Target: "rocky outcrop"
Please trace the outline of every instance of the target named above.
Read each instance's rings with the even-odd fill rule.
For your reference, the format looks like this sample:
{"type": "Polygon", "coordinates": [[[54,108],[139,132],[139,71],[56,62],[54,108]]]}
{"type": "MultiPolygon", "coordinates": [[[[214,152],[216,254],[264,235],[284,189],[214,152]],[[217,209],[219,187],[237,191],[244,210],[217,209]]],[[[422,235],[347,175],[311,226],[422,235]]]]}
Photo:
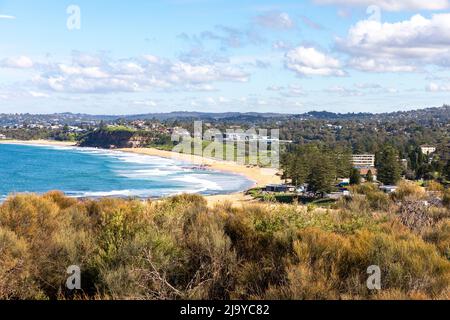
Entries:
{"type": "Polygon", "coordinates": [[[123,148],[134,148],[143,147],[149,144],[152,139],[147,135],[143,135],[138,132],[133,131],[129,130],[115,130],[99,129],[89,133],[82,138],[79,145],[83,147],[90,147],[110,149],[123,148]]]}

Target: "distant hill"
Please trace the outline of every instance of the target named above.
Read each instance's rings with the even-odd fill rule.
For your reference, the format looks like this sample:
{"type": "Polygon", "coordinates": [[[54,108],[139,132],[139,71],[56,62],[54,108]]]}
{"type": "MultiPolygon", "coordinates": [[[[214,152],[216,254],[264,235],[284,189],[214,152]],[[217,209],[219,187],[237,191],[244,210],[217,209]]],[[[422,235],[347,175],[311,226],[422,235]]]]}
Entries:
{"type": "Polygon", "coordinates": [[[261,113],[252,112],[246,113],[231,112],[219,113],[191,112],[152,113],[146,114],[125,116],[119,117],[128,120],[148,120],[153,119],[162,121],[169,120],[186,120],[190,119],[194,120],[213,121],[236,122],[244,122],[249,121],[256,122],[268,120],[305,119],[330,120],[378,120],[382,121],[397,120],[416,120],[420,122],[425,121],[429,121],[450,122],[450,106],[444,106],[441,107],[389,113],[374,114],[370,113],[348,113],[344,114],[325,111],[316,111],[300,114],[261,113]]]}
{"type": "Polygon", "coordinates": [[[31,123],[35,121],[51,123],[65,123],[69,124],[105,121],[107,122],[121,119],[130,121],[135,120],[157,120],[161,121],[176,120],[198,120],[209,121],[238,122],[259,122],[271,120],[301,119],[334,120],[357,120],[361,121],[372,120],[387,121],[410,120],[414,120],[418,122],[450,122],[450,106],[445,105],[441,107],[388,113],[375,114],[369,113],[348,113],[344,114],[325,111],[315,111],[299,114],[261,113],[251,112],[247,113],[229,112],[222,113],[192,112],[182,111],[166,113],[153,113],[134,115],[96,115],[65,113],[40,115],[26,114],[0,114],[0,125],[8,125],[20,123],[31,123]]]}

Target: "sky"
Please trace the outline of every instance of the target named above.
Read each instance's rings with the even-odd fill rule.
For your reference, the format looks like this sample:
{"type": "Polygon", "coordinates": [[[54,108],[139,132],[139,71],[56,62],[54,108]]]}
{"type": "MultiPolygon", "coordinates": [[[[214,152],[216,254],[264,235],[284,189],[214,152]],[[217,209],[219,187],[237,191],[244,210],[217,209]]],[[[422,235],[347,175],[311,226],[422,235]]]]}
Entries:
{"type": "Polygon", "coordinates": [[[0,0],[0,113],[48,113],[65,112],[99,114],[135,114],[176,111],[305,113],[312,110],[338,112],[387,112],[440,106],[450,101],[450,0],[149,0],[0,0]]]}

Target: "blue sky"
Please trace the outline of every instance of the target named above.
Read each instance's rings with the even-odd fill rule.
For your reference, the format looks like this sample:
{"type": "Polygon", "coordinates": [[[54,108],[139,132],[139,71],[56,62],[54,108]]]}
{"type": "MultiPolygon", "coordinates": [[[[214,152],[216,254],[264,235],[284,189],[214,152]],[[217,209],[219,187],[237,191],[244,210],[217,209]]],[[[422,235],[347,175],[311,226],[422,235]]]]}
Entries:
{"type": "Polygon", "coordinates": [[[276,1],[248,0],[154,0],[150,1],[80,0],[67,1],[57,0],[0,0],[0,113],[23,112],[37,113],[78,112],[97,114],[122,114],[192,110],[209,112],[240,111],[299,113],[315,110],[339,112],[381,112],[437,106],[450,102],[450,0],[280,0],[276,1]]]}

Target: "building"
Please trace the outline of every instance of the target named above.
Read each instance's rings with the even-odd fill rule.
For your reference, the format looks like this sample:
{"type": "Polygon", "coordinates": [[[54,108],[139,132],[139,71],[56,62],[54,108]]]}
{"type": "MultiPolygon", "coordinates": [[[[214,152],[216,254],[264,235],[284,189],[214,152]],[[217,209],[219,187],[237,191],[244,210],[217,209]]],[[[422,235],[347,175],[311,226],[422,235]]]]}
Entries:
{"type": "Polygon", "coordinates": [[[359,155],[354,155],[352,156],[353,166],[356,168],[370,168],[375,167],[375,155],[373,154],[361,154],[359,155]]]}
{"type": "Polygon", "coordinates": [[[359,170],[361,177],[365,180],[366,177],[369,171],[372,173],[373,181],[377,181],[377,169],[374,167],[370,167],[366,168],[360,168],[359,170]]]}
{"type": "Polygon", "coordinates": [[[283,192],[285,193],[290,192],[294,192],[296,191],[296,187],[291,185],[287,185],[282,184],[278,185],[267,185],[265,189],[266,192],[278,192],[282,193],[283,192]]]}
{"type": "Polygon", "coordinates": [[[0,134],[0,140],[6,140],[6,136],[2,134],[0,134]]]}
{"type": "Polygon", "coordinates": [[[272,144],[273,143],[290,143],[293,141],[281,141],[277,138],[272,138],[268,136],[264,136],[257,134],[253,133],[237,132],[229,132],[224,134],[224,139],[222,134],[220,134],[216,135],[216,140],[220,141],[225,140],[223,141],[242,142],[256,142],[272,144]]]}
{"type": "Polygon", "coordinates": [[[422,145],[421,148],[422,153],[426,155],[429,155],[436,152],[436,147],[427,145],[422,145]]]}

